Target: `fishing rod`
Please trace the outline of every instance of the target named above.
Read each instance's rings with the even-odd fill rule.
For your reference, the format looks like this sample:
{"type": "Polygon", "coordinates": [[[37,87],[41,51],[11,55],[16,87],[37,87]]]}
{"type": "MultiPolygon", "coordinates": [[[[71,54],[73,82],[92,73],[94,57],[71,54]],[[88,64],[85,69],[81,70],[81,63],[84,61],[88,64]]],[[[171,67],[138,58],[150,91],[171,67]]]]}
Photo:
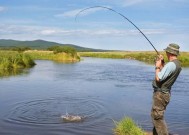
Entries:
{"type": "Polygon", "coordinates": [[[91,6],[93,7],[89,7],[82,10],[77,13],[75,17],[75,21],[76,21],[80,13],[81,13],[87,10],[95,8],[101,8],[109,10],[121,16],[129,22],[138,30],[139,30],[139,32],[143,35],[153,48],[159,56],[159,53],[151,42],[143,32],[135,25],[132,21],[122,14],[116,11],[115,10],[108,7],[102,6],[91,6]]]}

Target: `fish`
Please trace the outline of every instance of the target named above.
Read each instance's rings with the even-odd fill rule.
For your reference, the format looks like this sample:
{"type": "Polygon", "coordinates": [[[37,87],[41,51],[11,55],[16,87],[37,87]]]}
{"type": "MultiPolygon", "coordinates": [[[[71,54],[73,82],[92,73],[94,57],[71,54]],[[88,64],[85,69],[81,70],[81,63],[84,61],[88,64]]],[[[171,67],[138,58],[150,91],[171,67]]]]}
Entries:
{"type": "Polygon", "coordinates": [[[67,115],[62,115],[61,118],[61,120],[62,118],[64,122],[80,122],[84,120],[84,117],[83,116],[75,115],[65,114],[67,115]]]}

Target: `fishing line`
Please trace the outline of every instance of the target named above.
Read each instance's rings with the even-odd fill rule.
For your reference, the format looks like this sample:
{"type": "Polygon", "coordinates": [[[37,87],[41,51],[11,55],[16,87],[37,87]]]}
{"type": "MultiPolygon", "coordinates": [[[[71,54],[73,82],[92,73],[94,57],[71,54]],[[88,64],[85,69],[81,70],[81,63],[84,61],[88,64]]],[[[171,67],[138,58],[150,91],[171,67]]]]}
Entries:
{"type": "Polygon", "coordinates": [[[159,56],[159,53],[152,43],[151,42],[143,32],[135,25],[132,21],[122,14],[116,11],[115,10],[108,7],[102,6],[91,6],[93,7],[89,7],[82,10],[77,13],[75,17],[75,21],[76,21],[80,13],[81,13],[87,10],[94,8],[101,8],[109,10],[121,16],[129,22],[138,30],[139,30],[139,31],[145,38],[150,44],[159,56]]]}

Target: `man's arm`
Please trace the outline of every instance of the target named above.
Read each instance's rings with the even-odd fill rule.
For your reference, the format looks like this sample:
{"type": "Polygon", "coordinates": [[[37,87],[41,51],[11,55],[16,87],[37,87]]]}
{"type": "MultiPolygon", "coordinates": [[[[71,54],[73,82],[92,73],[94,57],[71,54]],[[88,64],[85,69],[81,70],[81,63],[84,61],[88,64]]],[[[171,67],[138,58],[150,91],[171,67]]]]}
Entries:
{"type": "Polygon", "coordinates": [[[156,59],[155,67],[156,65],[155,70],[155,80],[159,82],[160,80],[158,76],[158,73],[161,72],[162,67],[163,69],[164,63],[162,63],[163,59],[163,56],[161,55],[159,55],[157,61],[156,59]]]}
{"type": "Polygon", "coordinates": [[[162,70],[158,67],[156,67],[155,70],[155,80],[159,82],[160,80],[158,76],[158,73],[162,70]]]}

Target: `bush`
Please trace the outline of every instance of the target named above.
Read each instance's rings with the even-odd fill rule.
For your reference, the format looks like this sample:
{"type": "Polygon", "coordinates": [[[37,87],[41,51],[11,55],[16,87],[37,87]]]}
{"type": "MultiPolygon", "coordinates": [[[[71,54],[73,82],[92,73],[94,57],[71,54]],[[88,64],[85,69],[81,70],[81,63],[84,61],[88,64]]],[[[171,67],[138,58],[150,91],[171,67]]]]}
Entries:
{"type": "Polygon", "coordinates": [[[58,46],[54,45],[56,46],[52,46],[48,48],[47,49],[47,50],[52,51],[58,50],[57,49],[61,46],[58,46]]]}
{"type": "Polygon", "coordinates": [[[53,53],[55,54],[64,52],[65,53],[72,54],[70,55],[75,56],[77,52],[75,48],[68,46],[53,46],[47,49],[47,50],[55,52],[53,53]]]}
{"type": "Polygon", "coordinates": [[[15,47],[10,50],[17,51],[20,53],[23,52],[27,50],[31,50],[31,48],[27,47],[15,47]]]}

